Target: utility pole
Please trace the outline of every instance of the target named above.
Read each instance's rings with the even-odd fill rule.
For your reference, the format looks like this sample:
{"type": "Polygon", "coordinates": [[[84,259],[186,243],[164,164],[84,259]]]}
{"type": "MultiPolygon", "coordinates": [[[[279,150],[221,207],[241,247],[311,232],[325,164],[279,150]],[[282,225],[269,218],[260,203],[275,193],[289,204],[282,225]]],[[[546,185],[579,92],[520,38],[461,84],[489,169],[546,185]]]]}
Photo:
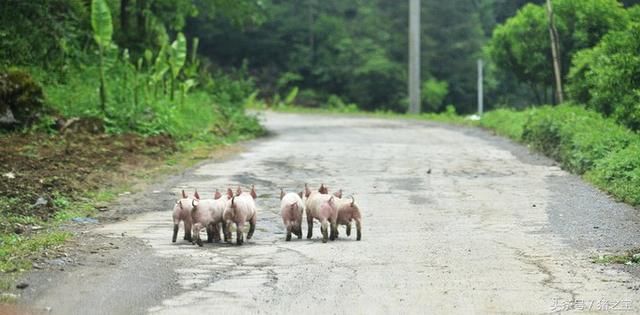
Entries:
{"type": "Polygon", "coordinates": [[[562,86],[561,69],[560,61],[559,44],[559,36],[555,24],[553,10],[551,0],[546,0],[546,5],[549,22],[549,30],[551,43],[554,71],[556,87],[556,99],[559,104],[564,102],[564,98],[562,86]]]}
{"type": "Polygon", "coordinates": [[[420,0],[409,0],[409,81],[408,89],[410,102],[409,109],[409,114],[419,114],[421,105],[420,86],[420,16],[420,0]]]}
{"type": "Polygon", "coordinates": [[[482,116],[483,112],[483,106],[484,108],[483,99],[483,63],[482,59],[478,59],[477,65],[478,67],[478,79],[477,84],[478,112],[478,116],[482,116]]]}

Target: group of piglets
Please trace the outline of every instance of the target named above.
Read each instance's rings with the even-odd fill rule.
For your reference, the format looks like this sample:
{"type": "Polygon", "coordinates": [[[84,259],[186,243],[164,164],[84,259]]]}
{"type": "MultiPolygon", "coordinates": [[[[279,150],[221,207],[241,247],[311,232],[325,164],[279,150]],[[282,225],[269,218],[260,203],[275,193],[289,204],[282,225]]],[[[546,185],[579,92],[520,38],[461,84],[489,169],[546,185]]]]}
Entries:
{"type": "Polygon", "coordinates": [[[176,242],[180,220],[184,225],[184,239],[200,246],[204,245],[199,235],[202,229],[206,229],[208,242],[220,241],[220,230],[222,230],[225,242],[231,242],[231,232],[230,228],[234,223],[236,226],[236,243],[241,246],[244,241],[243,230],[246,222],[249,222],[250,227],[246,237],[250,240],[255,230],[256,222],[256,207],[255,200],[257,197],[254,185],[249,192],[245,192],[239,187],[234,195],[230,187],[224,197],[217,189],[213,199],[201,199],[197,191],[194,194],[192,198],[182,191],[182,198],[176,201],[173,212],[173,224],[174,222],[172,242],[176,242]]]}
{"type": "Polygon", "coordinates": [[[351,235],[351,221],[355,221],[357,232],[357,241],[361,240],[362,218],[360,209],[353,197],[342,199],[342,189],[330,195],[327,188],[323,183],[317,191],[313,191],[305,184],[304,190],[297,194],[292,192],[286,193],[281,189],[281,213],[284,225],[286,229],[286,240],[290,242],[292,233],[296,235],[299,239],[302,238],[302,217],[304,212],[306,216],[308,229],[307,236],[308,239],[312,237],[314,219],[320,222],[323,243],[326,243],[328,239],[335,240],[338,236],[338,225],[345,225],[347,237],[351,235]]]}
{"type": "MultiPolygon", "coordinates": [[[[179,224],[182,220],[184,227],[184,239],[203,247],[203,242],[199,235],[202,229],[206,230],[208,242],[221,241],[220,230],[226,242],[232,242],[231,225],[236,224],[236,243],[241,246],[244,241],[243,228],[248,221],[250,226],[246,238],[251,240],[256,226],[256,207],[255,200],[257,196],[254,185],[249,192],[245,192],[239,187],[234,194],[231,188],[227,189],[226,196],[216,190],[213,199],[201,199],[197,191],[190,197],[183,191],[180,199],[176,201],[173,212],[173,233],[172,242],[176,242],[179,229],[179,224]]],[[[285,193],[282,189],[280,194],[282,219],[286,230],[286,241],[290,241],[292,233],[302,239],[302,227],[303,213],[306,214],[308,229],[307,238],[311,238],[314,219],[320,222],[323,244],[329,239],[334,240],[338,237],[338,225],[345,225],[347,237],[351,235],[351,221],[355,221],[357,232],[357,240],[361,240],[362,218],[360,209],[353,197],[342,199],[342,189],[330,195],[323,183],[317,191],[313,191],[305,184],[304,190],[298,193],[285,193]]]]}

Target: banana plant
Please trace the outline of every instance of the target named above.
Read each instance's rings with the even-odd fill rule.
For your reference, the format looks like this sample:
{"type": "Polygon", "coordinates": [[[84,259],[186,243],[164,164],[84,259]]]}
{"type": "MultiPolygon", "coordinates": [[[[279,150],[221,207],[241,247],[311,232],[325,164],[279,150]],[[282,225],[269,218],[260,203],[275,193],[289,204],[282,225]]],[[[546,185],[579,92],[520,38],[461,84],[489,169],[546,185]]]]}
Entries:
{"type": "Polygon", "coordinates": [[[181,97],[180,102],[181,106],[184,106],[185,99],[187,94],[189,90],[195,86],[196,86],[196,81],[192,79],[188,79],[181,83],[180,84],[181,97]]]}
{"type": "Polygon", "coordinates": [[[192,41],[192,46],[190,58],[189,62],[184,67],[183,72],[187,78],[193,79],[197,77],[200,64],[200,62],[198,58],[197,57],[197,51],[199,44],[199,40],[196,36],[192,41]]]}
{"type": "Polygon", "coordinates": [[[101,109],[103,116],[106,116],[107,97],[105,73],[105,67],[104,56],[105,52],[111,45],[113,31],[113,27],[110,9],[109,8],[105,0],[92,0],[91,7],[91,23],[93,31],[94,39],[98,45],[99,49],[99,57],[100,95],[101,109]]]}
{"type": "Polygon", "coordinates": [[[157,97],[157,92],[159,83],[164,79],[165,74],[169,69],[167,58],[167,45],[163,44],[156,58],[152,68],[152,72],[149,78],[150,80],[149,85],[153,85],[154,89],[154,97],[157,97]]]}
{"type": "Polygon", "coordinates": [[[186,39],[183,33],[179,32],[177,36],[176,40],[171,44],[169,52],[169,58],[168,60],[171,73],[171,90],[170,99],[174,100],[175,83],[185,63],[187,54],[187,46],[186,39]]]}

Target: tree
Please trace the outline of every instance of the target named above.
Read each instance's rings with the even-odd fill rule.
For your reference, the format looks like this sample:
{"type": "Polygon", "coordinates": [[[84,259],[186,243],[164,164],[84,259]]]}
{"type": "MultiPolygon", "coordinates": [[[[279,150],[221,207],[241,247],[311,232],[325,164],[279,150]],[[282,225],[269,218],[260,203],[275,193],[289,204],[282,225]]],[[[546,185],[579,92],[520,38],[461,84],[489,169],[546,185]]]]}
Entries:
{"type": "Polygon", "coordinates": [[[113,28],[110,9],[104,0],[92,0],[91,9],[91,24],[93,29],[95,42],[98,44],[99,50],[99,59],[100,87],[99,89],[102,114],[106,116],[107,97],[105,73],[105,67],[104,57],[105,51],[110,47],[113,33],[113,28]]]}
{"type": "Polygon", "coordinates": [[[538,104],[545,102],[546,89],[551,81],[552,72],[549,66],[550,56],[550,50],[546,23],[544,23],[546,16],[543,8],[529,3],[519,11],[517,15],[495,29],[488,48],[489,55],[499,70],[513,74],[517,80],[528,85],[535,96],[538,104]]]}
{"type": "MultiPolygon", "coordinates": [[[[537,103],[547,102],[548,93],[553,83],[551,47],[548,38],[547,21],[544,9],[538,5],[528,4],[519,11],[515,16],[496,28],[489,44],[489,54],[499,70],[513,73],[516,78],[530,87],[536,96],[537,103]]],[[[578,50],[595,46],[607,32],[624,29],[628,23],[628,14],[616,0],[586,0],[577,2],[569,0],[555,0],[554,8],[560,42],[560,60],[563,80],[566,77],[571,59],[578,50]]]]}
{"type": "Polygon", "coordinates": [[[626,30],[612,32],[606,35],[596,47],[579,52],[574,59],[569,78],[569,88],[572,98],[608,116],[612,116],[619,122],[634,130],[640,130],[640,84],[638,80],[640,76],[640,23],[633,22],[626,30]]]}

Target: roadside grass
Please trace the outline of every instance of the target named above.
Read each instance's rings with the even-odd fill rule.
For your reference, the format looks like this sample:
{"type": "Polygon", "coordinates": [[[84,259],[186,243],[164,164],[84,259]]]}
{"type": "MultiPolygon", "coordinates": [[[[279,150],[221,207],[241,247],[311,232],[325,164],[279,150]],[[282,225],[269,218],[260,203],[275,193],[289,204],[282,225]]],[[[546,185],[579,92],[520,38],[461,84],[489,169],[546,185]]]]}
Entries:
{"type": "Polygon", "coordinates": [[[397,119],[404,120],[409,119],[418,120],[433,121],[451,124],[471,126],[476,126],[478,122],[457,114],[452,106],[447,107],[447,111],[439,113],[406,114],[389,111],[381,111],[367,112],[351,108],[347,109],[335,108],[313,108],[281,104],[276,106],[268,107],[262,104],[250,105],[247,108],[255,110],[268,110],[285,113],[304,114],[318,114],[334,116],[342,116],[365,117],[388,119],[397,119]]]}
{"type": "Polygon", "coordinates": [[[492,130],[498,135],[510,138],[519,141],[522,136],[524,126],[528,116],[528,112],[524,111],[518,111],[511,109],[498,109],[491,111],[484,114],[478,124],[481,127],[492,130]]]}
{"type": "Polygon", "coordinates": [[[597,257],[593,257],[592,260],[593,263],[602,264],[640,264],[640,248],[636,248],[625,252],[620,254],[600,255],[597,257]]]}
{"type": "Polygon", "coordinates": [[[41,251],[63,244],[72,234],[68,232],[60,231],[49,231],[51,232],[40,233],[29,236],[23,236],[14,234],[4,235],[0,236],[0,242],[3,244],[0,247],[0,272],[6,273],[21,272],[31,269],[31,257],[41,251]]]}

